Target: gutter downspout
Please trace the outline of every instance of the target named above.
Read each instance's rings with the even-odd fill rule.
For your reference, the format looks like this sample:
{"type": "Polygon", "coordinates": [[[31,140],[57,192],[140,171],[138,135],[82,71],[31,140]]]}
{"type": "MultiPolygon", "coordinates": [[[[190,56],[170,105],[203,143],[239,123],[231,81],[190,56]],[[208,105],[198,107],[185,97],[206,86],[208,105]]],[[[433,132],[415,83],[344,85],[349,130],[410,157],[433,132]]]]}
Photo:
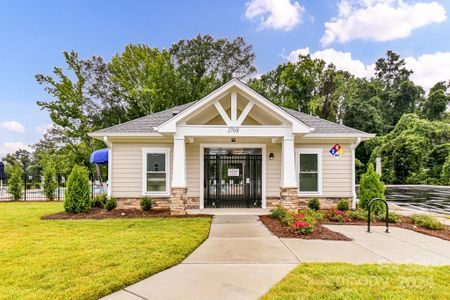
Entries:
{"type": "Polygon", "coordinates": [[[111,197],[112,193],[112,143],[109,142],[107,136],[104,136],[103,139],[104,143],[107,145],[108,151],[108,177],[107,196],[110,197],[111,197]]]}
{"type": "Polygon", "coordinates": [[[356,143],[351,144],[351,152],[352,174],[352,210],[355,210],[356,208],[357,203],[358,199],[357,200],[356,185],[356,180],[355,161],[355,150],[360,143],[361,141],[361,137],[358,137],[356,143]]]}

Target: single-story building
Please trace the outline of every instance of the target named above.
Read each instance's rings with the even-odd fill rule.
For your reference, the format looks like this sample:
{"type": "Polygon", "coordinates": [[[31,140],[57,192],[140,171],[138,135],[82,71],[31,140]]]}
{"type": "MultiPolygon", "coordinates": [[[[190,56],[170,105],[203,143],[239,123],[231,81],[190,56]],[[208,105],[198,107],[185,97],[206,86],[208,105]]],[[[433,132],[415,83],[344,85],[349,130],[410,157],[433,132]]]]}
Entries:
{"type": "Polygon", "coordinates": [[[370,134],[297,111],[278,106],[259,94],[237,79],[233,79],[202,99],[91,133],[92,137],[103,140],[109,148],[108,177],[108,195],[118,198],[119,206],[138,206],[141,196],[148,196],[154,199],[156,208],[170,209],[173,214],[184,214],[188,208],[270,208],[281,205],[287,208],[298,208],[304,206],[313,197],[317,197],[325,208],[342,199],[352,199],[352,205],[356,206],[355,175],[355,149],[360,142],[375,136],[370,134]]]}

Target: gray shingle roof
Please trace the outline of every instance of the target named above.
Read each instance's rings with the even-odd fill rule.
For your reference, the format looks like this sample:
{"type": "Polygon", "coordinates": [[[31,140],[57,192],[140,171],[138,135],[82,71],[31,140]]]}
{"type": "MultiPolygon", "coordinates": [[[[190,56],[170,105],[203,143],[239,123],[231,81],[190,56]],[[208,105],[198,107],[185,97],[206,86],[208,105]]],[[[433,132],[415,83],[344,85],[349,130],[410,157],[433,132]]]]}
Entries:
{"type": "Polygon", "coordinates": [[[99,130],[94,132],[95,134],[108,133],[152,133],[157,132],[153,129],[171,118],[178,113],[183,111],[198,101],[194,101],[189,103],[181,105],[162,111],[155,113],[136,119],[126,122],[110,127],[99,130]]]}
{"type": "MultiPolygon", "coordinates": [[[[171,118],[178,113],[183,111],[198,101],[194,101],[189,103],[181,105],[159,112],[155,113],[133,120],[126,122],[94,132],[94,135],[98,135],[110,133],[155,133],[154,127],[157,127],[171,118]]],[[[286,112],[306,125],[314,129],[313,134],[355,134],[368,135],[365,132],[358,130],[313,116],[287,108],[281,107],[286,112]]]]}
{"type": "Polygon", "coordinates": [[[339,124],[314,116],[309,115],[302,112],[297,111],[284,107],[280,107],[295,118],[312,128],[314,128],[313,134],[356,134],[367,135],[367,133],[344,125],[339,124]]]}

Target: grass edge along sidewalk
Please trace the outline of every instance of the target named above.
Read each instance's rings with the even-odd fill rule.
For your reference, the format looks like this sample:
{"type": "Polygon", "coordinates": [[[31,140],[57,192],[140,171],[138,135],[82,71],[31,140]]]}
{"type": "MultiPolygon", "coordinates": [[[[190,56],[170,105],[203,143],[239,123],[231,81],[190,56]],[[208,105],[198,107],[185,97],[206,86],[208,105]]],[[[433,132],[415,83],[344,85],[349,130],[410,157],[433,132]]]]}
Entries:
{"type": "Polygon", "coordinates": [[[415,299],[450,299],[450,290],[448,286],[450,279],[450,266],[441,266],[435,267],[429,266],[384,264],[376,265],[372,264],[358,265],[339,263],[302,263],[292,271],[283,279],[269,290],[261,299],[263,300],[318,299],[415,299]]]}
{"type": "Polygon", "coordinates": [[[128,219],[78,220],[41,220],[42,216],[62,211],[62,203],[0,203],[0,264],[0,294],[7,299],[97,299],[179,263],[202,243],[208,237],[211,218],[162,218],[128,219]]]}

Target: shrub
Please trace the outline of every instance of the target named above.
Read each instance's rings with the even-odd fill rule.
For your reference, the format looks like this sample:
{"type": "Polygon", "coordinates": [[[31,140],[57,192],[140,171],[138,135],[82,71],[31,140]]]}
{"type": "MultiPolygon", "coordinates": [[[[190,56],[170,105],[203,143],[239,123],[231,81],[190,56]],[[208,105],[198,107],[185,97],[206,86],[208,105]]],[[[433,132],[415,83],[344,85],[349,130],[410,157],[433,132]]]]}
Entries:
{"type": "Polygon", "coordinates": [[[146,196],[144,197],[142,197],[140,201],[140,206],[143,211],[150,211],[152,209],[153,205],[153,200],[150,198],[146,196]]]}
{"type": "Polygon", "coordinates": [[[69,213],[76,213],[85,212],[91,209],[91,205],[89,187],[89,183],[88,172],[86,168],[78,165],[74,165],[66,183],[67,189],[65,196],[65,200],[64,205],[65,211],[69,213]]]}
{"type": "MultiPolygon", "coordinates": [[[[367,220],[368,214],[368,212],[364,210],[360,209],[358,209],[354,211],[350,210],[346,211],[346,213],[345,213],[348,218],[352,220],[367,220]]],[[[374,220],[374,216],[372,215],[371,214],[371,219],[374,220]]]]}
{"type": "Polygon", "coordinates": [[[282,219],[286,216],[288,212],[285,208],[281,206],[277,206],[277,207],[271,210],[271,217],[275,219],[282,219]]]}
{"type": "Polygon", "coordinates": [[[349,204],[348,200],[344,199],[342,199],[338,202],[337,207],[337,209],[343,211],[347,211],[349,208],[349,204]]]}
{"type": "Polygon", "coordinates": [[[51,201],[53,201],[55,197],[55,192],[58,187],[58,185],[56,177],[56,171],[54,166],[53,163],[48,163],[45,167],[43,173],[44,176],[43,189],[47,199],[51,201]]]}
{"type": "MultiPolygon", "coordinates": [[[[401,216],[398,214],[394,212],[389,212],[388,217],[388,222],[391,223],[400,223],[401,219],[401,216]]],[[[385,213],[386,212],[377,214],[375,218],[379,221],[383,221],[384,223],[386,215],[385,213]]]]}
{"type": "Polygon", "coordinates": [[[281,222],[286,225],[289,226],[294,222],[296,216],[296,212],[292,211],[291,212],[287,212],[281,219],[281,222]]]}
{"type": "Polygon", "coordinates": [[[102,207],[104,207],[107,200],[107,198],[106,194],[95,195],[92,201],[92,207],[104,208],[102,207]]]}
{"type": "MultiPolygon", "coordinates": [[[[359,206],[367,211],[369,202],[374,198],[380,198],[384,199],[385,195],[385,185],[381,180],[379,175],[375,172],[373,164],[369,163],[366,173],[361,176],[361,180],[359,190],[359,206]]],[[[386,211],[385,210],[384,202],[376,201],[372,207],[375,214],[386,211]]]]}
{"type": "Polygon", "coordinates": [[[313,218],[314,219],[319,222],[322,221],[324,216],[322,212],[317,211],[313,210],[300,210],[302,211],[298,211],[306,216],[309,216],[313,218]]]}
{"type": "Polygon", "coordinates": [[[426,228],[434,230],[440,230],[444,228],[444,225],[435,218],[429,215],[414,214],[411,217],[412,222],[416,225],[420,227],[426,228]]]}
{"type": "Polygon", "coordinates": [[[314,231],[315,227],[316,226],[309,222],[306,219],[302,221],[301,220],[297,220],[289,227],[289,231],[293,233],[295,233],[299,235],[312,234],[314,231]]]}
{"type": "Polygon", "coordinates": [[[105,206],[104,206],[107,211],[110,211],[116,208],[117,206],[117,202],[116,198],[112,197],[111,197],[106,201],[105,206]]]}
{"type": "Polygon", "coordinates": [[[317,197],[313,197],[308,203],[308,207],[313,210],[316,211],[320,210],[320,203],[317,197]]]}
{"type": "Polygon", "coordinates": [[[21,199],[23,186],[22,180],[23,176],[23,172],[21,167],[19,164],[15,164],[12,171],[11,176],[8,181],[8,192],[11,194],[14,201],[17,201],[21,199]]]}
{"type": "Polygon", "coordinates": [[[325,215],[325,219],[326,217],[329,221],[336,222],[347,222],[349,221],[349,217],[345,214],[345,212],[340,210],[334,209],[330,209],[325,215]]]}
{"type": "Polygon", "coordinates": [[[285,224],[289,226],[288,230],[289,232],[299,234],[297,235],[309,234],[313,233],[317,222],[314,218],[308,215],[306,215],[301,212],[289,212],[285,218],[284,217],[285,224]]]}

